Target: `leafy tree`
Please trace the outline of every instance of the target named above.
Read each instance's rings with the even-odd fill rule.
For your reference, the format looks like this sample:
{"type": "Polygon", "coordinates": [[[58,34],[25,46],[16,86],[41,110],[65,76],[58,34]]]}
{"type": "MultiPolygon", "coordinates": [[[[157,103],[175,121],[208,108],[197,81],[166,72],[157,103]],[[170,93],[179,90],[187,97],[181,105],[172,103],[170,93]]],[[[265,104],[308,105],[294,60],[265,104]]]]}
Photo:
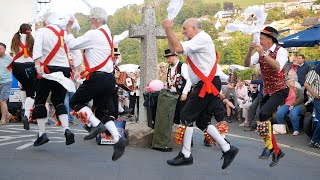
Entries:
{"type": "Polygon", "coordinates": [[[283,19],[285,16],[284,12],[283,14],[284,9],[283,8],[279,8],[278,7],[274,8],[268,11],[267,21],[277,21],[283,19]]]}

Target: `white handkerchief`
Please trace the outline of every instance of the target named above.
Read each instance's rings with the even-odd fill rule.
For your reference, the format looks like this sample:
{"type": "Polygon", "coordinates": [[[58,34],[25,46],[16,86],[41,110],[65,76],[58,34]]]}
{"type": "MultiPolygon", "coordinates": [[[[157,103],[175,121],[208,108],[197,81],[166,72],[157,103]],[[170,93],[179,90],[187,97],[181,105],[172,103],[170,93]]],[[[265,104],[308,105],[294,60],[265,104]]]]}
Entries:
{"type": "Polygon", "coordinates": [[[184,1],[182,0],[171,0],[168,8],[167,9],[168,15],[168,19],[172,20],[177,16],[181,9],[183,5],[184,1]]]}
{"type": "Polygon", "coordinates": [[[50,80],[55,81],[59,83],[69,92],[75,92],[76,90],[74,82],[70,79],[65,77],[62,72],[58,71],[60,72],[56,72],[48,74],[43,74],[42,78],[44,78],[50,80]]]}

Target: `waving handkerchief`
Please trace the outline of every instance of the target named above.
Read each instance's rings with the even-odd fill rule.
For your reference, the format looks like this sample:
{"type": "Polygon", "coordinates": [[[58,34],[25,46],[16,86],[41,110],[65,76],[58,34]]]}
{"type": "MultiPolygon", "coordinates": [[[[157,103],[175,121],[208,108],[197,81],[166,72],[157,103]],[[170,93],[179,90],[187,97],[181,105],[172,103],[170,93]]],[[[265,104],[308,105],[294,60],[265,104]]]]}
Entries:
{"type": "Polygon", "coordinates": [[[267,17],[267,13],[265,13],[264,8],[263,6],[249,6],[241,15],[241,16],[236,19],[231,23],[227,23],[226,30],[231,31],[239,31],[244,33],[253,34],[254,37],[253,42],[256,44],[260,44],[260,32],[262,28],[263,30],[263,25],[267,17]]]}
{"type": "Polygon", "coordinates": [[[177,16],[181,9],[183,5],[184,1],[182,0],[171,0],[168,8],[167,9],[168,15],[168,19],[172,20],[177,16]]]}
{"type": "Polygon", "coordinates": [[[127,30],[123,32],[119,35],[115,35],[114,38],[114,44],[117,45],[121,42],[119,41],[121,41],[129,36],[129,31],[127,30]]]}
{"type": "Polygon", "coordinates": [[[55,72],[53,73],[47,74],[43,74],[42,77],[43,78],[50,80],[55,81],[59,83],[69,92],[75,92],[76,90],[74,82],[68,78],[64,76],[62,72],[55,72]]]}

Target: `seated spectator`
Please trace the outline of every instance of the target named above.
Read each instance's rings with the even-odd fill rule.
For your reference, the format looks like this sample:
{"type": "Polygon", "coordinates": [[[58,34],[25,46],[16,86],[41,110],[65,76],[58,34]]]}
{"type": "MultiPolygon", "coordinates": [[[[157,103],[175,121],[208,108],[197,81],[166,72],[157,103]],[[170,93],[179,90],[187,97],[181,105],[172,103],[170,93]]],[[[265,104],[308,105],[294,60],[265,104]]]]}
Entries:
{"type": "Polygon", "coordinates": [[[227,117],[226,119],[229,123],[233,122],[231,120],[231,111],[236,109],[237,103],[236,105],[237,101],[236,102],[237,97],[235,91],[235,83],[233,82],[229,82],[228,85],[223,85],[221,89],[220,97],[223,101],[226,106],[227,113],[227,117]]]}
{"type": "Polygon", "coordinates": [[[289,112],[289,117],[292,124],[293,128],[294,131],[292,135],[295,136],[299,135],[299,124],[300,116],[305,113],[306,109],[304,105],[303,98],[303,93],[301,89],[295,87],[294,79],[288,78],[286,82],[287,82],[287,85],[290,89],[289,94],[285,101],[285,104],[281,106],[280,107],[277,111],[276,114],[276,120],[277,124],[284,124],[284,119],[286,114],[289,112]]]}
{"type": "Polygon", "coordinates": [[[248,94],[248,89],[244,84],[244,83],[243,79],[239,77],[237,81],[237,84],[235,89],[237,96],[237,100],[236,100],[238,104],[239,108],[239,110],[237,116],[238,121],[241,121],[241,110],[242,110],[244,105],[248,102],[249,99],[248,94]]]}
{"type": "Polygon", "coordinates": [[[301,86],[298,81],[298,77],[297,73],[293,70],[290,70],[288,73],[288,78],[293,79],[295,84],[295,87],[301,89],[301,86]]]}

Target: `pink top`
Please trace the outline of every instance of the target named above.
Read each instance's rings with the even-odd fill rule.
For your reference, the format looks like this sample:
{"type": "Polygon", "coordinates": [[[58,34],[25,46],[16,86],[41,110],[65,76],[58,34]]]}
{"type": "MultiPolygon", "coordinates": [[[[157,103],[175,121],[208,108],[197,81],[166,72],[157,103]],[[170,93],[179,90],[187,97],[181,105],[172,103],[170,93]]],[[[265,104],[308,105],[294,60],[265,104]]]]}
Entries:
{"type": "Polygon", "coordinates": [[[289,105],[289,106],[294,104],[294,103],[296,99],[296,88],[290,88],[290,90],[288,96],[285,101],[285,105],[289,105]]]}

